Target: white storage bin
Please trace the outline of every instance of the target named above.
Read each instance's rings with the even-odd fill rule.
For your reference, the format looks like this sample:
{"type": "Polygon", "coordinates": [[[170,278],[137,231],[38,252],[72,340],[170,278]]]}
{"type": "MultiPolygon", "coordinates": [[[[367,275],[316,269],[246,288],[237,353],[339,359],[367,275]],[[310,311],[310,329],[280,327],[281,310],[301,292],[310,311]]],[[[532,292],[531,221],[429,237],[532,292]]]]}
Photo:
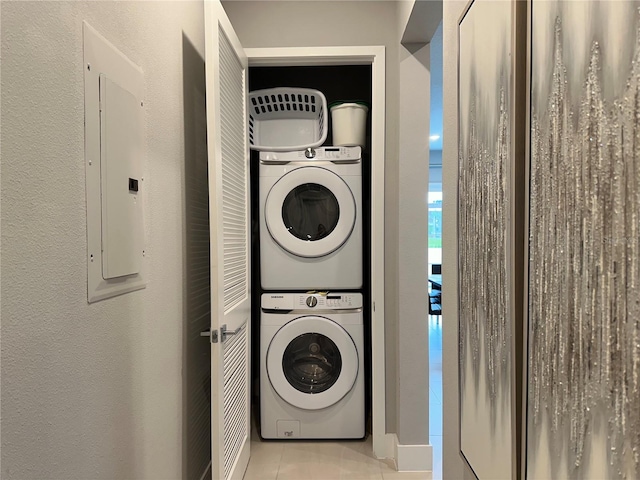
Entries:
{"type": "Polygon", "coordinates": [[[336,146],[359,146],[364,149],[366,141],[366,126],[368,111],[368,107],[364,104],[359,102],[355,103],[350,102],[348,103],[338,103],[330,107],[332,122],[332,143],[336,146]]]}
{"type": "Polygon", "coordinates": [[[311,89],[285,87],[254,91],[249,93],[249,139],[251,149],[262,151],[284,151],[301,150],[318,147],[325,142],[328,130],[327,105],[325,96],[319,91],[311,89]]]}

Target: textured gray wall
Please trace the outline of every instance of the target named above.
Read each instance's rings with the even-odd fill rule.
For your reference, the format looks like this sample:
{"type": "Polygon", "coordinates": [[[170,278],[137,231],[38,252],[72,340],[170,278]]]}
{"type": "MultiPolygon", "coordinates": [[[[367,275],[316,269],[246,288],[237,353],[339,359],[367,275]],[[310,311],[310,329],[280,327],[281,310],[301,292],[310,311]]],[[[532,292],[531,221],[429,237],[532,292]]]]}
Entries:
{"type": "Polygon", "coordinates": [[[182,389],[184,293],[184,179],[183,32],[202,54],[204,49],[203,2],[2,2],[2,353],[2,479],[64,478],[68,479],[177,478],[182,477],[183,413],[182,389]],[[145,225],[148,288],[91,305],[87,303],[82,20],[86,20],[145,72],[146,193],[145,225]]]}

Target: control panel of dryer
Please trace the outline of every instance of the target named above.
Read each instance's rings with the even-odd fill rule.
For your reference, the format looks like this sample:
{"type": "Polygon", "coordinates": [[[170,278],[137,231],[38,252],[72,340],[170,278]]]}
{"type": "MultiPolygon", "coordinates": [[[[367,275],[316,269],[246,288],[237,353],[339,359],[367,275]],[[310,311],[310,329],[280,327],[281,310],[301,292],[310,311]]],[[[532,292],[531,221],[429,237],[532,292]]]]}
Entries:
{"type": "Polygon", "coordinates": [[[362,294],[358,293],[322,292],[324,293],[296,293],[272,294],[266,293],[262,295],[262,309],[273,310],[338,310],[362,308],[363,301],[362,294]]]}
{"type": "Polygon", "coordinates": [[[289,162],[312,161],[334,161],[353,162],[361,159],[362,153],[361,147],[358,146],[354,147],[336,146],[334,147],[328,146],[326,147],[310,148],[306,150],[302,150],[289,152],[260,152],[259,159],[263,162],[289,162]]]}

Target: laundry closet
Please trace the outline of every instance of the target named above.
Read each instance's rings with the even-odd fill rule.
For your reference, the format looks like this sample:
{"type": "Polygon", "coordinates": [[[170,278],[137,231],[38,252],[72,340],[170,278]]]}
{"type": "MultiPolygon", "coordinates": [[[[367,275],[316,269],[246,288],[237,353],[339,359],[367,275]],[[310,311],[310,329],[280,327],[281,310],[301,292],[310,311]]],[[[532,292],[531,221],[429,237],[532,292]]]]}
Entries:
{"type": "Polygon", "coordinates": [[[274,145],[286,151],[260,146],[262,151],[251,150],[250,171],[252,235],[252,410],[259,435],[264,439],[363,439],[370,432],[371,380],[370,252],[371,224],[371,125],[370,118],[372,65],[341,65],[335,66],[249,67],[249,92],[250,137],[253,118],[273,108],[295,118],[293,108],[321,109],[319,120],[326,131],[326,139],[319,146],[301,149],[285,148],[296,143],[296,119],[283,121],[281,134],[270,133],[266,140],[282,139],[274,145]],[[341,119],[331,109],[351,109],[341,131],[341,119]],[[341,139],[350,146],[334,144],[334,133],[341,139]],[[353,129],[363,131],[358,140],[353,129]],[[289,139],[285,131],[292,131],[289,139]]]}

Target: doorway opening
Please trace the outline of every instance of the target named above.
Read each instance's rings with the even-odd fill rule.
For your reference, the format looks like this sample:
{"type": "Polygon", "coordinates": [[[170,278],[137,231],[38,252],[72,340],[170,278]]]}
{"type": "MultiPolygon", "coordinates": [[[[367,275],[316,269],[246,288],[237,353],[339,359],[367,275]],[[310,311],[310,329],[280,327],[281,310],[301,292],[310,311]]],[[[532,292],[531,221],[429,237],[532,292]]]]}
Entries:
{"type": "MultiPolygon", "coordinates": [[[[262,79],[250,88],[267,88],[273,80],[273,75],[277,76],[286,69],[293,75],[298,75],[297,82],[305,78],[314,78],[308,74],[311,69],[322,75],[337,68],[356,76],[364,73],[370,88],[365,96],[371,99],[370,128],[367,133],[367,143],[363,157],[368,163],[363,174],[363,192],[371,201],[362,207],[367,210],[365,227],[369,232],[364,252],[365,275],[366,279],[363,291],[368,318],[368,324],[371,349],[370,357],[370,427],[366,428],[371,432],[373,453],[379,458],[392,457],[386,437],[385,416],[385,387],[383,371],[385,362],[384,323],[384,207],[384,167],[385,147],[384,134],[385,104],[385,58],[384,47],[325,47],[295,48],[254,48],[246,49],[251,71],[250,82],[254,72],[262,79]],[[300,78],[300,72],[306,73],[300,78]]],[[[325,90],[333,88],[327,80],[325,90]]],[[[349,91],[340,94],[349,96],[349,91]]],[[[254,256],[254,265],[258,264],[254,256]]]]}
{"type": "Polygon", "coordinates": [[[429,434],[430,442],[433,447],[433,479],[442,478],[443,432],[442,346],[442,328],[444,320],[442,305],[442,269],[448,267],[442,263],[442,210],[443,194],[442,171],[443,111],[443,27],[441,21],[430,43],[430,110],[429,155],[428,232],[429,317],[428,321],[429,349],[429,387],[430,391],[429,412],[429,434]]]}

